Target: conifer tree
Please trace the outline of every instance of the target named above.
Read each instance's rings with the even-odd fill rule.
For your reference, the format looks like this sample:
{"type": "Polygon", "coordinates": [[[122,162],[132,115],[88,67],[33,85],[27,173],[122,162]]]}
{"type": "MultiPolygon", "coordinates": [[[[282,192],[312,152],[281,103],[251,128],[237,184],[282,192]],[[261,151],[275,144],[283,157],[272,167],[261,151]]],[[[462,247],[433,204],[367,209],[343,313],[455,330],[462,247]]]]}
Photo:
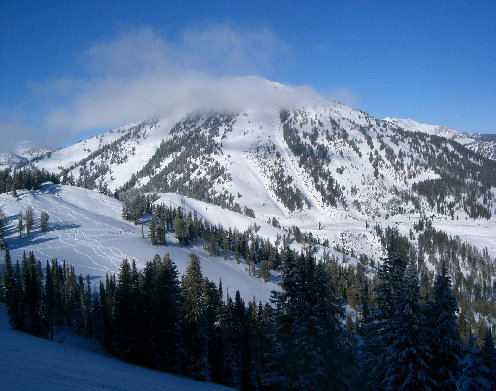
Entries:
{"type": "Polygon", "coordinates": [[[198,380],[209,380],[208,349],[209,342],[206,327],[206,321],[203,310],[204,286],[203,277],[200,268],[199,257],[195,254],[190,252],[190,260],[181,284],[183,329],[184,344],[183,373],[184,374],[198,380]]]}
{"type": "Polygon", "coordinates": [[[34,212],[32,207],[30,206],[29,205],[26,209],[24,218],[26,223],[25,225],[27,236],[29,236],[32,230],[34,222],[34,212]]]}
{"type": "Polygon", "coordinates": [[[48,229],[49,214],[47,212],[43,211],[42,211],[40,215],[40,228],[41,232],[46,232],[48,229]]]}
{"type": "Polygon", "coordinates": [[[426,336],[426,332],[423,322],[423,307],[420,301],[420,293],[417,272],[415,266],[410,263],[406,271],[404,284],[399,284],[395,296],[395,312],[390,322],[395,332],[391,337],[390,344],[386,346],[384,351],[385,375],[381,382],[383,390],[410,390],[419,389],[430,390],[437,389],[436,381],[430,376],[429,363],[432,357],[426,336]]]}
{"type": "Polygon", "coordinates": [[[491,332],[491,328],[487,327],[485,331],[484,337],[483,344],[480,355],[481,355],[481,359],[484,365],[488,368],[489,372],[488,380],[490,384],[491,389],[496,389],[496,350],[491,332]]]}
{"type": "Polygon", "coordinates": [[[329,278],[321,264],[316,264],[315,259],[308,254],[297,260],[287,248],[284,252],[282,283],[283,292],[273,292],[273,301],[276,306],[274,320],[276,344],[278,348],[274,356],[276,373],[272,380],[279,389],[304,390],[349,389],[354,357],[351,338],[344,329],[343,324],[345,313],[340,300],[335,297],[329,278]]]}
{"type": "Polygon", "coordinates": [[[22,234],[24,229],[23,216],[21,212],[20,215],[18,219],[17,230],[18,228],[19,237],[22,237],[22,234]]]}
{"type": "Polygon", "coordinates": [[[171,261],[170,256],[166,254],[161,262],[159,258],[153,262],[152,296],[153,304],[151,311],[151,327],[152,333],[150,341],[151,347],[153,354],[152,361],[156,368],[169,372],[180,373],[181,368],[179,360],[181,345],[181,324],[180,320],[181,312],[181,303],[180,286],[177,270],[175,264],[171,261]]]}
{"type": "Polygon", "coordinates": [[[431,338],[429,342],[432,350],[432,360],[429,364],[432,372],[431,376],[437,380],[440,389],[447,390],[455,390],[460,362],[463,356],[463,350],[456,320],[456,313],[459,309],[455,298],[451,292],[451,279],[447,274],[444,262],[442,266],[441,274],[437,276],[434,287],[434,301],[431,306],[430,315],[431,322],[429,325],[431,338]]]}
{"type": "Polygon", "coordinates": [[[481,353],[475,348],[476,340],[477,339],[470,335],[468,342],[468,350],[460,363],[460,374],[456,384],[456,391],[487,391],[494,390],[494,387],[492,387],[489,379],[491,375],[489,368],[486,366],[481,358],[481,353]]]}

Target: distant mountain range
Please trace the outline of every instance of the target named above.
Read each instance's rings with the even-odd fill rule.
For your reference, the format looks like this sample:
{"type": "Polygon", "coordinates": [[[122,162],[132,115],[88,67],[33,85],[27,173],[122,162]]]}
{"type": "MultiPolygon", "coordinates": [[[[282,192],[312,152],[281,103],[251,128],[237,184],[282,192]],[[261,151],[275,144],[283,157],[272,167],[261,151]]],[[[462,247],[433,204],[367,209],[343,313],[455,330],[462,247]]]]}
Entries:
{"type": "Polygon", "coordinates": [[[421,124],[411,119],[407,119],[385,118],[385,120],[406,130],[417,132],[421,132],[447,138],[453,140],[482,155],[492,160],[496,160],[496,134],[484,134],[463,132],[451,129],[441,126],[421,124]]]}

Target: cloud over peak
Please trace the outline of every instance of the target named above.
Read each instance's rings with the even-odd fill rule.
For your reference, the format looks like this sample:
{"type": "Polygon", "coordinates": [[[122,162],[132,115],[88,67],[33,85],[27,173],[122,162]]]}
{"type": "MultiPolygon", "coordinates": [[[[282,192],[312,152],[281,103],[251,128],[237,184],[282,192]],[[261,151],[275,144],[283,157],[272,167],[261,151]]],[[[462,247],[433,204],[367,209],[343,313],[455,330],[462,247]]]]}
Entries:
{"type": "Polygon", "coordinates": [[[177,42],[167,41],[157,35],[149,28],[133,28],[109,41],[98,43],[90,47],[82,56],[87,75],[72,79],[56,80],[46,84],[46,88],[59,95],[58,102],[65,102],[51,109],[45,119],[47,127],[53,129],[70,129],[73,133],[92,128],[107,128],[159,115],[175,114],[201,110],[237,111],[254,109],[261,110],[300,105],[321,99],[310,87],[281,87],[259,77],[240,77],[239,75],[269,72],[275,60],[284,54],[287,49],[285,44],[277,39],[269,29],[242,30],[223,25],[216,25],[204,28],[185,30],[177,42]]]}

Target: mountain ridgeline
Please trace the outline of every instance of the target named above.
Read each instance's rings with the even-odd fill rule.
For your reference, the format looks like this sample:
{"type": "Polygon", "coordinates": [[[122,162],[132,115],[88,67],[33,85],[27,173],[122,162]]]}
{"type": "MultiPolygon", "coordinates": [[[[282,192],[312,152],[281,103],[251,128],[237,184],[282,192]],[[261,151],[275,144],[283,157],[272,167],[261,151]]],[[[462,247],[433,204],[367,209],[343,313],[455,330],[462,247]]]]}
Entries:
{"type": "Polygon", "coordinates": [[[112,193],[136,189],[148,192],[174,192],[239,211],[246,207],[258,211],[274,206],[285,214],[313,210],[325,213],[337,208],[349,215],[361,218],[369,218],[420,213],[454,219],[490,219],[494,211],[494,196],[492,189],[496,187],[496,162],[477,153],[455,141],[432,134],[405,130],[391,121],[374,119],[366,114],[335,103],[329,105],[268,113],[210,113],[190,115],[177,121],[158,119],[128,126],[59,151],[35,163],[40,167],[62,169],[64,177],[88,188],[102,188],[112,193]]]}

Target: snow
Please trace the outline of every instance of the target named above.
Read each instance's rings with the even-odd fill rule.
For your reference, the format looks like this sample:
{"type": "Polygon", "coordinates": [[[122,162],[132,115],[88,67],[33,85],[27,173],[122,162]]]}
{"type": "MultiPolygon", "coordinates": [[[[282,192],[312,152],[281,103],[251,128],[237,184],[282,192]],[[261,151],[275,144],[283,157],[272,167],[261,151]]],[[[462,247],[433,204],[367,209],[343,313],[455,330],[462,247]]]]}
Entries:
{"type": "Polygon", "coordinates": [[[0,390],[22,391],[31,390],[44,391],[71,390],[75,391],[110,390],[120,391],[151,390],[172,390],[176,391],[197,390],[214,391],[228,390],[227,387],[211,383],[202,383],[189,379],[125,363],[110,356],[102,350],[95,348],[96,341],[80,337],[72,340],[68,343],[69,338],[64,339],[63,343],[45,340],[17,331],[10,329],[4,305],[0,305],[0,390]]]}
{"type": "MultiPolygon", "coordinates": [[[[135,226],[121,218],[122,204],[117,200],[94,191],[69,186],[55,185],[46,183],[38,191],[18,191],[18,201],[9,194],[0,194],[0,206],[9,218],[5,232],[7,244],[13,261],[22,259],[22,252],[33,251],[36,258],[44,262],[53,258],[74,265],[77,273],[88,274],[93,281],[105,278],[106,273],[117,273],[123,259],[136,260],[137,266],[142,267],[158,253],[162,258],[167,252],[177,266],[179,273],[183,275],[188,264],[190,251],[197,253],[200,259],[202,274],[217,284],[221,278],[224,287],[233,295],[238,290],[245,301],[255,299],[264,303],[270,301],[271,291],[281,289],[273,282],[264,283],[261,279],[249,276],[246,264],[238,264],[233,260],[225,260],[220,257],[212,257],[200,246],[183,247],[178,244],[172,234],[167,237],[168,246],[152,246],[148,237],[148,228],[145,228],[145,239],[142,238],[141,226],[135,226]],[[36,219],[40,216],[41,211],[46,211],[50,216],[48,233],[41,233],[36,223],[30,237],[23,236],[19,238],[17,230],[17,222],[20,212],[24,213],[28,206],[32,206],[36,219]]],[[[250,222],[241,215],[234,214],[241,217],[233,222],[237,225],[244,221],[247,227],[250,222]]],[[[202,205],[197,205],[199,210],[206,207],[202,205]]],[[[206,212],[205,216],[211,218],[206,212]]]]}

